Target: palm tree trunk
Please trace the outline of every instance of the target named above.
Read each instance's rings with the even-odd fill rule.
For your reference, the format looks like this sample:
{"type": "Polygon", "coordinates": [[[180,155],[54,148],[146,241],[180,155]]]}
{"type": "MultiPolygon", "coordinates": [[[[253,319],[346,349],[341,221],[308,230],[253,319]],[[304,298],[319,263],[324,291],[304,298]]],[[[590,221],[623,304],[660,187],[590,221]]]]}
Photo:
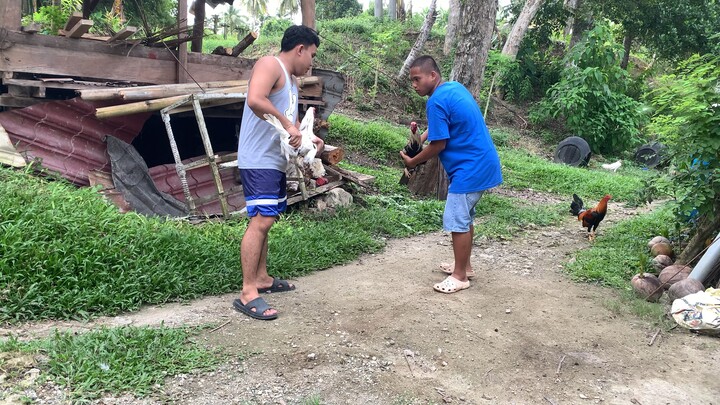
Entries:
{"type": "Polygon", "coordinates": [[[374,15],[376,19],[382,19],[382,15],[383,9],[382,4],[382,0],[375,0],[374,9],[374,15]]]}
{"type": "Polygon", "coordinates": [[[193,30],[193,38],[191,42],[191,51],[194,52],[201,53],[202,51],[205,23],[205,0],[195,0],[195,16],[193,30]]]}

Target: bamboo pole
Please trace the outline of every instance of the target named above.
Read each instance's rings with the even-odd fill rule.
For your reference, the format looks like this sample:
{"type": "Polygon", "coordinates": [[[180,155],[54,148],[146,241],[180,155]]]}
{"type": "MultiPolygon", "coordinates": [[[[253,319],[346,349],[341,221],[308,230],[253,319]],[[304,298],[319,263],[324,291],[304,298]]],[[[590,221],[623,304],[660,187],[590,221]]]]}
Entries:
{"type": "MultiPolygon", "coordinates": [[[[248,80],[234,80],[230,81],[218,81],[199,83],[200,88],[194,83],[155,85],[128,87],[93,89],[82,89],[76,91],[83,100],[93,101],[118,99],[131,100],[145,100],[175,96],[203,92],[209,89],[218,89],[242,86],[247,86],[248,80]]],[[[320,78],[316,76],[298,77],[298,84],[299,88],[320,83],[320,78]]]]}
{"type": "MultiPolygon", "coordinates": [[[[96,117],[101,119],[145,112],[151,112],[158,111],[175,103],[188,96],[186,95],[155,99],[107,107],[96,108],[96,117]]],[[[234,87],[218,89],[209,93],[247,93],[247,86],[237,86],[234,87]]]]}

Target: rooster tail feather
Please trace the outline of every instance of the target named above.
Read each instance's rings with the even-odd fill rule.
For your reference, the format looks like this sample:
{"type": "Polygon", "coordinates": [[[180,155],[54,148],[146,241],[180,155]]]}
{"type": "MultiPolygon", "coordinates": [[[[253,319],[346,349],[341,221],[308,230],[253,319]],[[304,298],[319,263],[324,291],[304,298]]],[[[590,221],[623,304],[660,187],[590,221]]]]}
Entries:
{"type": "Polygon", "coordinates": [[[583,202],[581,198],[575,194],[573,194],[573,200],[570,205],[570,213],[575,216],[579,215],[583,210],[583,202]]]}

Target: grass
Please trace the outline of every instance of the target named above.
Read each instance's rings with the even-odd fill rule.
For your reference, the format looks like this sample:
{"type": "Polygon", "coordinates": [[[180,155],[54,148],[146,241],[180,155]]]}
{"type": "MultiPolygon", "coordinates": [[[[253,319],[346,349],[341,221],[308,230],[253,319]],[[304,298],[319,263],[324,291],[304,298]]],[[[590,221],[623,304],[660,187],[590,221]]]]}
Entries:
{"type": "Polygon", "coordinates": [[[566,266],[568,273],[576,280],[586,282],[594,282],[629,292],[630,286],[629,282],[633,275],[642,272],[655,272],[650,264],[651,259],[647,247],[648,240],[655,235],[669,235],[670,227],[674,220],[672,212],[669,208],[663,208],[646,215],[636,217],[606,229],[602,238],[598,238],[590,249],[579,251],[576,256],[576,260],[566,266]]]}
{"type": "Polygon", "coordinates": [[[211,369],[221,361],[214,353],[191,341],[191,331],[186,329],[133,327],[111,328],[103,327],[99,329],[80,334],[56,331],[52,337],[28,342],[21,342],[13,338],[0,343],[0,351],[28,353],[42,359],[43,379],[47,379],[68,390],[73,403],[86,402],[99,397],[106,393],[131,393],[137,396],[147,395],[158,385],[162,385],[165,378],[193,371],[211,369]]]}

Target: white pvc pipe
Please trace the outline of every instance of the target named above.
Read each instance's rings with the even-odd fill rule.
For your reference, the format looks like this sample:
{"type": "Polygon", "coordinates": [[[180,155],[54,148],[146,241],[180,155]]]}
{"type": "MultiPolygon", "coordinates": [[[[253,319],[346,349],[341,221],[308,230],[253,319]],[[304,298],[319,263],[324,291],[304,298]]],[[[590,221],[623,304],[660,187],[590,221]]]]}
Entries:
{"type": "Polygon", "coordinates": [[[720,243],[717,241],[720,240],[720,234],[719,232],[712,244],[709,247],[707,251],[701,258],[688,277],[703,282],[703,283],[720,258],[720,243]]]}

